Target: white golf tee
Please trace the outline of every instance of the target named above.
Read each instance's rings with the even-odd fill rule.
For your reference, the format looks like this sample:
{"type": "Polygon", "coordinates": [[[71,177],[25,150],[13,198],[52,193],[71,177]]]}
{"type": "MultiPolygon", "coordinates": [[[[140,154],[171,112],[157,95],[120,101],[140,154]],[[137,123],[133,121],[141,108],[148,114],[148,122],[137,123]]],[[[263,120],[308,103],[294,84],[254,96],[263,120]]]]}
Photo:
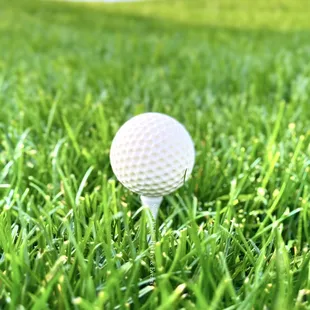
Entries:
{"type": "Polygon", "coordinates": [[[155,220],[156,220],[158,211],[161,203],[163,199],[163,197],[152,197],[140,196],[141,201],[143,206],[145,206],[149,208],[151,212],[154,219],[155,220]]]}

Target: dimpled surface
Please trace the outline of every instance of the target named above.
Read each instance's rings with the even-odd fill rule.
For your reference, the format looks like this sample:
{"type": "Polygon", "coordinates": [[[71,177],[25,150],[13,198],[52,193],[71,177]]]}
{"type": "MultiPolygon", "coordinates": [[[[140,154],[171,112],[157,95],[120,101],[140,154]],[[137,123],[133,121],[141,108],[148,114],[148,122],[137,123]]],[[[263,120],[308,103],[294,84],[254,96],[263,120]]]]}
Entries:
{"type": "Polygon", "coordinates": [[[118,180],[126,187],[134,192],[144,196],[153,197],[164,196],[174,191],[183,185],[185,180],[189,178],[193,168],[195,156],[194,146],[191,138],[184,126],[174,119],[166,115],[158,113],[145,113],[134,117],[125,123],[119,130],[113,140],[110,152],[110,157],[112,168],[118,180]]]}

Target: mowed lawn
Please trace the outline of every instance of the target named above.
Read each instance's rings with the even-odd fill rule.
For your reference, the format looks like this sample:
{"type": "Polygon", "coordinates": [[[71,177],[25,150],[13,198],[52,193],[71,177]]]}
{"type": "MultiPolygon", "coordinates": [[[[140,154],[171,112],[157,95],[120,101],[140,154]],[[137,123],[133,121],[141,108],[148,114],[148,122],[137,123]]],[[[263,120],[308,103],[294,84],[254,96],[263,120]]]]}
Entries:
{"type": "Polygon", "coordinates": [[[308,1],[268,0],[167,1],[142,3],[112,4],[82,4],[36,1],[10,1],[0,3],[0,309],[231,309],[310,309],[310,299],[310,5],[308,1]],[[109,162],[109,150],[113,136],[121,125],[132,116],[148,111],[162,112],[173,116],[185,125],[194,139],[196,151],[196,164],[190,181],[181,190],[164,198],[154,232],[148,211],[141,208],[139,197],[126,190],[114,177],[109,162]]]}

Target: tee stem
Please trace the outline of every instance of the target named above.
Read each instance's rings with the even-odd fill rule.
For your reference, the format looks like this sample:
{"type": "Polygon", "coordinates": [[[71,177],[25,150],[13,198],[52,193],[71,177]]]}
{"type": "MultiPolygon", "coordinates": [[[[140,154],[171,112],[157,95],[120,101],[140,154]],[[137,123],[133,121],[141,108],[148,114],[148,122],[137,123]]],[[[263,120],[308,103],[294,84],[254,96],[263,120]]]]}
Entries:
{"type": "Polygon", "coordinates": [[[152,214],[154,220],[156,220],[159,208],[161,203],[163,199],[163,197],[150,197],[142,196],[140,197],[141,199],[142,205],[148,207],[150,210],[152,214]]]}

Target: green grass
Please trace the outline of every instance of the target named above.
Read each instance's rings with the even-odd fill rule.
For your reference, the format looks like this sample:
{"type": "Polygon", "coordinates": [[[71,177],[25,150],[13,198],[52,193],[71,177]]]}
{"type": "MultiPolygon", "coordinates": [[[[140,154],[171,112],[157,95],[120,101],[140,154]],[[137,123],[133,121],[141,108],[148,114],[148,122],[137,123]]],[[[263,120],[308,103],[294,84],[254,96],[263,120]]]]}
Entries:
{"type": "Polygon", "coordinates": [[[310,18],[309,1],[235,1],[221,0],[217,1],[167,1],[118,5],[4,2],[0,6],[0,309],[161,309],[310,309],[310,146],[310,18]],[[185,187],[165,198],[154,232],[148,211],[140,208],[139,198],[125,189],[115,180],[109,164],[109,148],[113,137],[120,125],[132,116],[147,111],[157,111],[169,114],[185,124],[194,139],[197,155],[192,177],[185,187]]]}

